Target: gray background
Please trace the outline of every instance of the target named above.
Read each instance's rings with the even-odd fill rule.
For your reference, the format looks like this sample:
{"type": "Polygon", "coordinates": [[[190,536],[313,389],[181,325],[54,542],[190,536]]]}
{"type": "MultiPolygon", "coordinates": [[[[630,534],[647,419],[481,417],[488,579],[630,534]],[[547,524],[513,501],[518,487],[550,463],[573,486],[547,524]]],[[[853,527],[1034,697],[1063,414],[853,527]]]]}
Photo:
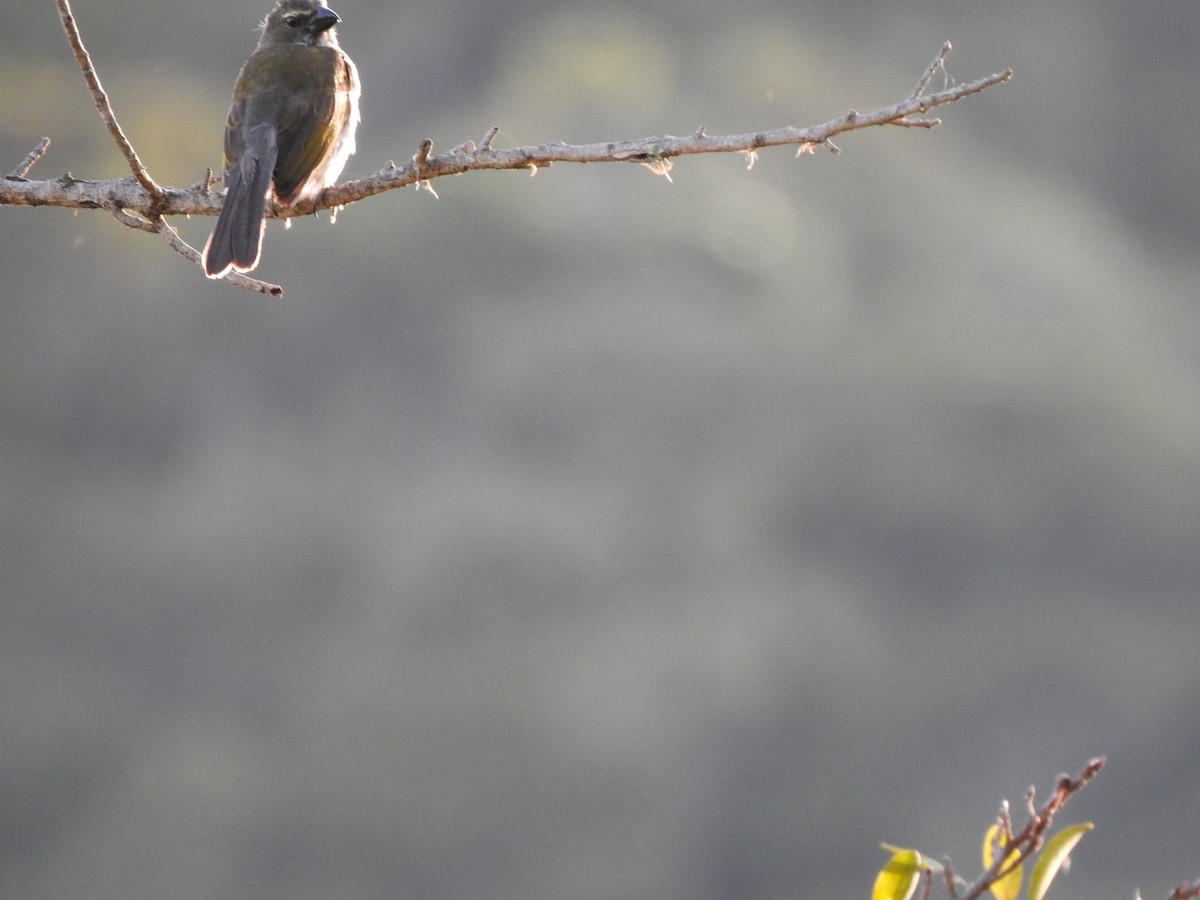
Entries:
{"type": "MultiPolygon", "coordinates": [[[[259,274],[289,289],[278,301],[209,282],[155,238],[125,230],[104,213],[0,208],[0,895],[17,898],[864,898],[889,841],[952,857],[970,875],[996,802],[1107,752],[1110,767],[1063,818],[1098,822],[1050,898],[1160,896],[1197,869],[1200,534],[1200,313],[1197,303],[1198,2],[1170,1],[696,3],[342,2],[342,37],[366,84],[355,177],[409,157],[425,136],[445,148],[501,124],[498,146],[808,124],[901,100],[945,38],[960,82],[1013,66],[1015,81],[945,110],[938,130],[881,129],[843,136],[841,156],[767,150],[751,173],[736,155],[679,160],[672,185],[637,166],[557,166],[539,173],[477,173],[371,199],[340,215],[271,226],[259,274]]],[[[122,123],[161,183],[191,185],[218,161],[225,104],[265,3],[77,0],[75,11],[122,123]]],[[[126,172],[91,105],[50,3],[5,2],[0,58],[0,170],[8,171],[44,133],[56,141],[35,176],[119,177],[126,172]]],[[[213,221],[179,223],[198,247],[213,221]]]]}

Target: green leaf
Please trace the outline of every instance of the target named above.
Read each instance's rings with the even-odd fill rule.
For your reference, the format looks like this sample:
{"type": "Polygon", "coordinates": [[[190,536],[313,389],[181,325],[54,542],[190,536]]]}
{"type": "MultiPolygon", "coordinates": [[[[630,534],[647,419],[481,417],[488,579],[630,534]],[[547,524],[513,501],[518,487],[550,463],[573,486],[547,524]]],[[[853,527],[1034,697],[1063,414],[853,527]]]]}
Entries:
{"type": "Polygon", "coordinates": [[[1029,887],[1029,900],[1042,900],[1050,885],[1068,858],[1072,850],[1086,832],[1093,829],[1093,823],[1086,822],[1069,826],[1061,830],[1048,840],[1034,867],[1029,887]]]}
{"type": "MultiPolygon", "coordinates": [[[[1022,866],[1016,866],[1010,872],[991,884],[989,889],[997,900],[1016,900],[1022,883],[1022,866]]],[[[1006,838],[999,825],[993,824],[985,834],[982,849],[983,864],[985,871],[990,869],[995,861],[997,849],[1002,850],[1006,842],[1006,838]]],[[[1018,856],[1018,850],[1013,850],[1005,856],[1005,866],[1018,856]]]]}
{"type": "Polygon", "coordinates": [[[884,849],[893,851],[893,855],[876,877],[872,894],[872,900],[909,900],[914,892],[922,872],[928,867],[918,850],[898,848],[883,844],[884,849]]]}

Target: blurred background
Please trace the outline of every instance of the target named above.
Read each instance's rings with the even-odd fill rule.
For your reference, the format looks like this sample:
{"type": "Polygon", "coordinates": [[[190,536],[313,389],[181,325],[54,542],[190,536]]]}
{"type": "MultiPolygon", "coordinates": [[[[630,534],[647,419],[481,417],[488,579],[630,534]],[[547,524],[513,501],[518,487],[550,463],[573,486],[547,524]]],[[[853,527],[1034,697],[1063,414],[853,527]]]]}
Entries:
{"type": "MultiPolygon", "coordinates": [[[[555,166],[537,174],[479,172],[373,198],[342,212],[270,227],[258,275],[287,289],[275,300],[209,281],[157,238],[124,229],[104,213],[0,207],[0,894],[7,898],[745,898],[866,898],[887,841],[950,857],[970,876],[997,804],[1105,752],[1110,765],[1061,820],[1097,822],[1052,897],[1159,897],[1198,870],[1200,554],[1200,369],[1197,3],[780,0],[599,2],[337,0],[341,40],[363,75],[363,122],[346,178],[409,159],[422,137],[445,149],[500,124],[497,146],[799,126],[900,101],[947,38],[949,76],[963,82],[1013,66],[1014,81],[947,108],[937,130],[879,128],[840,137],[841,155],[765,150],[752,172],[736,154],[677,160],[672,184],[637,165],[555,166]]],[[[269,2],[76,0],[73,10],[124,127],[160,183],[187,186],[218,165],[227,97],[269,2]]],[[[12,169],[43,134],[55,141],[33,177],[117,178],[128,173],[92,106],[51,4],[5,1],[0,76],[0,172],[12,169]]],[[[178,222],[186,240],[201,247],[213,219],[178,222]]]]}

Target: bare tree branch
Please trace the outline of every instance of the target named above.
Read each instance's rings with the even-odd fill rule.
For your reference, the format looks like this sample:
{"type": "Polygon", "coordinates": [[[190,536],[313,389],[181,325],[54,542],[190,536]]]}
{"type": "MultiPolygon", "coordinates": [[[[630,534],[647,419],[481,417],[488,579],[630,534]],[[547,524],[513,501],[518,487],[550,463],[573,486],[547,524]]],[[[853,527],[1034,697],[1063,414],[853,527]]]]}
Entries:
{"type": "MultiPolygon", "coordinates": [[[[704,153],[751,153],[769,146],[798,145],[798,153],[829,143],[831,138],[840,133],[886,124],[913,124],[909,117],[964,98],[1012,78],[1012,70],[935,93],[909,97],[894,105],[863,114],[852,110],[829,122],[809,127],[784,127],[775,130],[725,136],[707,135],[702,127],[688,137],[665,136],[573,146],[561,142],[496,151],[489,143],[477,148],[470,142],[445,154],[432,156],[420,151],[411,164],[399,169],[393,163],[371,176],[328,188],[315,204],[297,205],[289,214],[300,215],[320,209],[347,204],[386,191],[443,176],[483,169],[527,169],[531,171],[557,163],[635,162],[652,166],[680,156],[704,153]]],[[[941,124],[939,119],[925,120],[925,128],[941,124]]]]}
{"type": "MultiPolygon", "coordinates": [[[[882,125],[929,128],[942,124],[939,118],[923,118],[929,111],[1010,80],[1012,69],[929,94],[928,88],[952,47],[947,41],[904,101],[863,114],[852,109],[831,121],[807,127],[787,126],[771,130],[733,135],[708,135],[703,126],[687,137],[665,135],[582,145],[559,142],[505,149],[492,146],[499,127],[489,128],[478,143],[469,140],[435,156],[432,141],[424,139],[408,164],[398,168],[392,161],[370,176],[327,188],[319,197],[286,208],[272,207],[267,215],[278,219],[342,207],[374,195],[412,185],[432,190],[432,179],[484,169],[522,169],[533,173],[554,163],[633,162],[669,179],[674,158],[701,153],[742,153],[751,169],[762,147],[796,145],[798,156],[822,145],[834,153],[841,152],[831,139],[837,134],[882,125]]],[[[200,257],[162,218],[174,215],[215,215],[221,208],[222,196],[210,190],[216,179],[209,169],[200,183],[190,188],[161,187],[153,180],[120,127],[82,40],[67,0],[55,0],[67,37],[102,118],[129,165],[133,176],[103,181],[78,180],[68,173],[45,181],[26,180],[25,176],[45,153],[50,141],[45,137],[16,169],[0,180],[0,205],[53,206],[76,209],[105,209],[127,227],[159,234],[180,254],[199,265],[200,257]]],[[[281,287],[231,272],[224,280],[248,289],[279,296],[281,287]]]]}
{"type": "Polygon", "coordinates": [[[151,198],[153,207],[162,202],[162,190],[148,173],[117,121],[90,57],[84,45],[67,0],[56,0],[61,20],[77,62],[84,76],[98,110],[115,142],[129,164],[132,172],[151,198]]]}
{"type": "MultiPolygon", "coordinates": [[[[329,187],[315,200],[270,212],[273,217],[303,216],[319,210],[343,206],[371,196],[448,175],[486,169],[539,169],[557,162],[591,163],[606,162],[652,163],[681,156],[703,153],[747,153],[771,146],[796,145],[801,153],[831,142],[833,135],[880,125],[900,123],[904,119],[956,101],[1012,78],[1011,69],[991,76],[931,94],[911,98],[864,114],[853,110],[823,124],[725,136],[709,135],[701,128],[688,137],[665,136],[579,145],[559,142],[497,150],[490,145],[498,129],[492,127],[478,145],[469,141],[441,155],[431,155],[432,142],[423,142],[409,164],[399,168],[390,162],[371,176],[329,187]]],[[[101,181],[81,180],[68,174],[46,181],[0,182],[0,204],[37,206],[46,205],[80,209],[121,207],[149,214],[150,197],[145,188],[129,178],[101,181]]],[[[215,215],[220,209],[221,195],[203,189],[202,185],[190,189],[162,188],[162,215],[215,215]]],[[[940,119],[922,120],[926,127],[938,126],[940,119]]]]}

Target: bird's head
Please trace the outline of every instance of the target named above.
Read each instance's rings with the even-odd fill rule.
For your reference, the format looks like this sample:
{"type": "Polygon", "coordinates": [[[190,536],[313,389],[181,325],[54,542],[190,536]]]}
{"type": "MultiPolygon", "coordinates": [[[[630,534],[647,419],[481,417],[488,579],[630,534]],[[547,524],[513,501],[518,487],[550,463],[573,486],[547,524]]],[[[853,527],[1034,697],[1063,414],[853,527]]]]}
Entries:
{"type": "Polygon", "coordinates": [[[264,21],[260,46],[299,44],[307,46],[337,46],[337,40],[333,28],[341,18],[321,0],[279,0],[264,21]]]}

